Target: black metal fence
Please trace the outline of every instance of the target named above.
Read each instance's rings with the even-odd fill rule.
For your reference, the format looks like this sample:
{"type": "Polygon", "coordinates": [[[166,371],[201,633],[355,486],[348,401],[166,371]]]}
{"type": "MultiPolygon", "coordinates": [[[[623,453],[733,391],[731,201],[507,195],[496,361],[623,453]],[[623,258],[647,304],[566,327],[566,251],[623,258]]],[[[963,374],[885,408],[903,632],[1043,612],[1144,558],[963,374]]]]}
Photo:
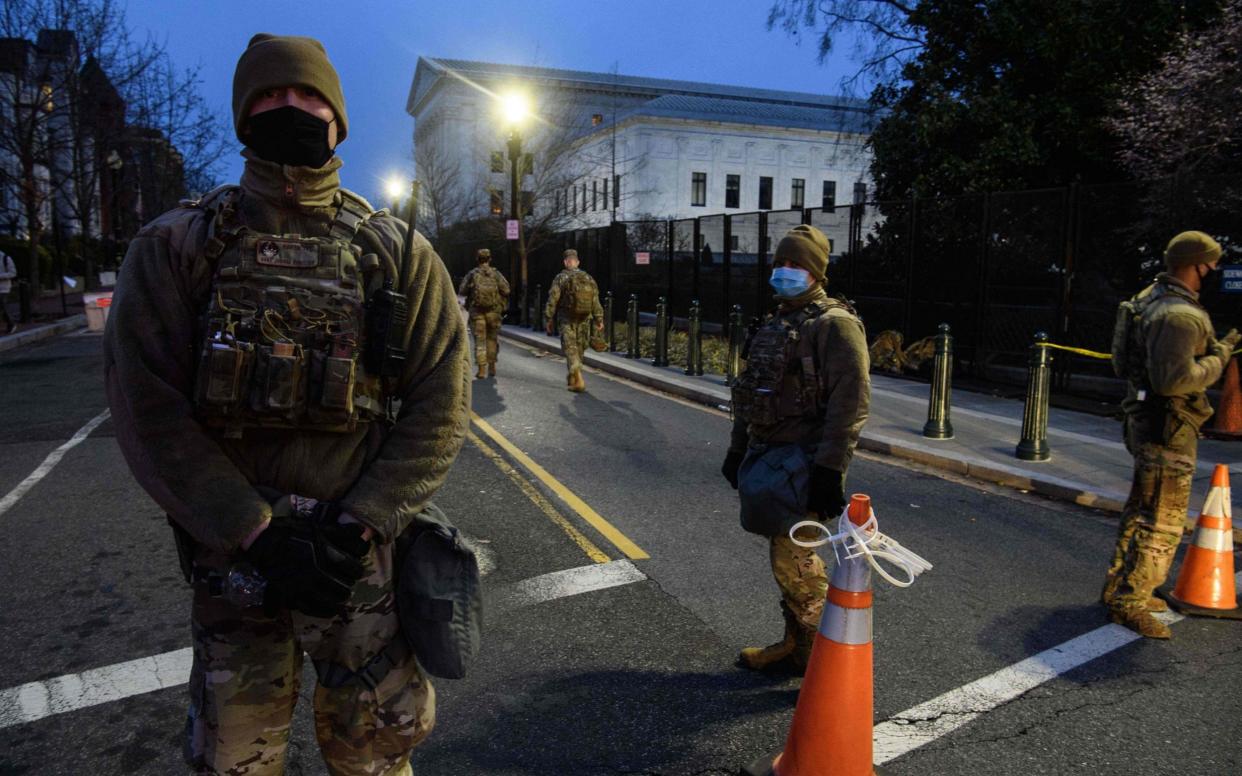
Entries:
{"type": "MultiPolygon", "coordinates": [[[[732,305],[740,305],[747,319],[764,314],[774,305],[767,283],[773,248],[786,231],[803,222],[820,228],[832,242],[828,285],[854,302],[872,339],[887,328],[901,332],[907,343],[936,332],[939,323],[950,323],[956,342],[956,373],[991,382],[1018,385],[1024,380],[1027,352],[1036,331],[1045,331],[1053,343],[1107,352],[1117,302],[1137,290],[1158,272],[1164,243],[1178,231],[1195,227],[1218,236],[1229,250],[1226,261],[1237,261],[1242,244],[1242,214],[1223,203],[1238,199],[1213,195],[1226,188],[1236,193],[1242,180],[1202,180],[1093,185],[860,204],[819,209],[723,214],[680,220],[631,221],[556,234],[528,256],[529,283],[543,292],[561,267],[562,250],[575,247],[585,268],[615,300],[614,315],[622,318],[629,295],[637,295],[641,311],[654,311],[658,297],[667,297],[672,318],[685,318],[693,301],[701,301],[703,321],[723,325],[732,305]]],[[[1059,392],[1115,398],[1120,392],[1106,361],[1058,352],[1054,384],[1059,392]]],[[[1206,290],[1202,296],[1220,329],[1242,325],[1242,298],[1206,290]]],[[[445,245],[442,253],[456,279],[473,266],[474,250],[484,243],[445,245]]],[[[502,270],[508,265],[504,243],[490,245],[502,270]]]]}

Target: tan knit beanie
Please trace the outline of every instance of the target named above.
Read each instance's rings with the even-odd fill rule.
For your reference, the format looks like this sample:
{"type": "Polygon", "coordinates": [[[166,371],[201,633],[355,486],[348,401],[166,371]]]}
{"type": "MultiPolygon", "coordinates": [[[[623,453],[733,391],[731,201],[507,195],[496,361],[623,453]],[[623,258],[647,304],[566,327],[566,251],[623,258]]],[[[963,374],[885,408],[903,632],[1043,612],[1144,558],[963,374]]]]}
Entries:
{"type": "Polygon", "coordinates": [[[1165,249],[1164,256],[1166,266],[1171,269],[1182,266],[1210,263],[1219,259],[1222,253],[1220,244],[1206,233],[1199,231],[1185,231],[1172,238],[1165,249]]]}
{"type": "Polygon", "coordinates": [[[778,262],[788,260],[807,270],[814,278],[822,283],[826,282],[826,274],[830,249],[829,239],[818,229],[808,225],[798,225],[789,231],[781,240],[774,255],[774,262],[778,262]]]}
{"type": "Polygon", "coordinates": [[[266,33],[260,33],[253,36],[238,62],[234,76],[232,100],[236,135],[242,141],[242,130],[252,104],[268,89],[293,85],[308,86],[318,91],[335,113],[338,144],[346,138],[348,127],[345,104],[338,74],[328,59],[323,45],[313,38],[296,36],[279,36],[266,33]]]}

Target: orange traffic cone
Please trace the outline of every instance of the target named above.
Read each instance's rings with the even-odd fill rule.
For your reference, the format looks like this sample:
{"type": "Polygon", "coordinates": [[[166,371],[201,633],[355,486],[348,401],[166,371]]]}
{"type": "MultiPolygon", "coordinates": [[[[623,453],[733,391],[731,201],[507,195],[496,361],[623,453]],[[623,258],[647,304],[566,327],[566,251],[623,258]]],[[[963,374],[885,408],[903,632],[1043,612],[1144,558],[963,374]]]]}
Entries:
{"type": "MultiPolygon", "coordinates": [[[[743,776],[867,776],[884,773],[873,766],[873,684],[871,568],[865,556],[842,559],[834,569],[819,629],[816,635],[784,751],[760,759],[742,770],[743,776]]],[[[871,511],[869,496],[853,494],[848,509],[849,520],[859,527],[868,521],[871,511]]]]}
{"type": "Polygon", "coordinates": [[[1242,380],[1239,375],[1239,359],[1235,356],[1230,361],[1226,368],[1221,386],[1221,398],[1213,419],[1212,427],[1204,432],[1206,436],[1223,439],[1242,439],[1242,380]]]}
{"type": "Polygon", "coordinates": [[[1242,619],[1242,609],[1238,608],[1234,572],[1231,515],[1231,497],[1228,467],[1218,464],[1215,468],[1210,489],[1186,553],[1173,592],[1164,594],[1172,607],[1183,614],[1235,619],[1242,619]]]}

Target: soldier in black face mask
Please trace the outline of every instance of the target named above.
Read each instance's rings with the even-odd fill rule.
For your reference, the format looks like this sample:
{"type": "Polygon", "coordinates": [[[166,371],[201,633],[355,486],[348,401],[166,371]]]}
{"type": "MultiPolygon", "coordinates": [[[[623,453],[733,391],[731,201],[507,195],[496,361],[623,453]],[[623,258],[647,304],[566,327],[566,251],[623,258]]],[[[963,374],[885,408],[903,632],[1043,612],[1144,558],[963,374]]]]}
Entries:
{"type": "Polygon", "coordinates": [[[412,230],[404,253],[407,224],[340,185],[337,146],[349,131],[341,84],[320,42],[309,38],[260,34],[252,38],[237,63],[233,95],[234,122],[246,162],[240,184],[223,186],[156,218],[130,244],[115,295],[105,346],[105,375],[120,444],[135,476],[170,517],[186,577],[193,587],[191,617],[194,652],[184,753],[193,773],[283,774],[304,654],[315,666],[314,730],[330,773],[410,775],[409,755],[434,724],[434,690],[401,633],[396,596],[397,543],[441,484],[464,439],[469,407],[468,341],[448,272],[425,238],[412,230]],[[404,311],[377,325],[372,300],[403,296],[404,311]]]}

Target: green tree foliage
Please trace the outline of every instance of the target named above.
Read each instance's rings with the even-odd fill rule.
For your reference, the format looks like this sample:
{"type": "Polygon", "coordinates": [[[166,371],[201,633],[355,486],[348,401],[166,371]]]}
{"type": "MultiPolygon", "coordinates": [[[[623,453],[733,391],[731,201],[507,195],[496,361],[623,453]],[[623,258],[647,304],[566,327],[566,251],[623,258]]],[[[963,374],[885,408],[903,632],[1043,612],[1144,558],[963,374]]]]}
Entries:
{"type": "Polygon", "coordinates": [[[884,116],[872,138],[873,174],[879,199],[945,195],[971,191],[1060,186],[1068,183],[1116,180],[1126,176],[1118,160],[1118,140],[1105,123],[1126,86],[1155,68],[1183,29],[1198,29],[1219,10],[1220,0],[976,0],[926,0],[905,4],[883,0],[782,0],[774,5],[768,22],[791,30],[810,26],[820,31],[820,52],[827,52],[848,30],[855,34],[859,73],[875,82],[871,101],[884,116]]]}

